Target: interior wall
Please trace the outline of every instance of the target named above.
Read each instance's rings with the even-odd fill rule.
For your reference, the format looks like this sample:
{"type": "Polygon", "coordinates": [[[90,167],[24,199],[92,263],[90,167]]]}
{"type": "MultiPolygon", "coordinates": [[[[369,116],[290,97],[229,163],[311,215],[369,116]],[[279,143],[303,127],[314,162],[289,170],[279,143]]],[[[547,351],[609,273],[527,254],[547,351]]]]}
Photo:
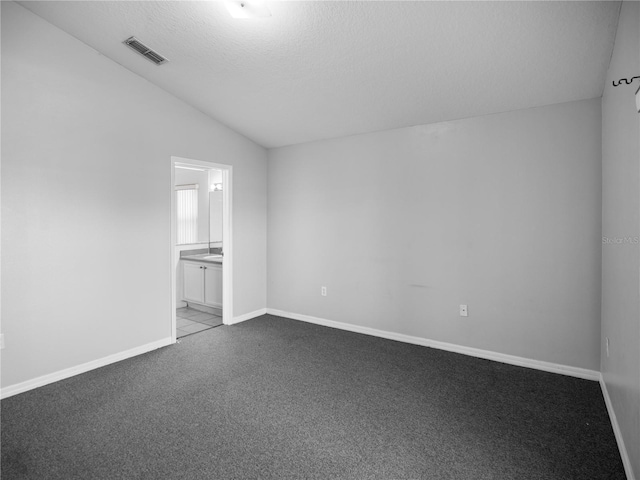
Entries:
{"type": "Polygon", "coordinates": [[[600,98],[526,110],[323,141],[269,150],[268,185],[268,308],[570,366],[598,370],[600,361],[601,191],[601,123],[600,98]],[[468,304],[469,317],[459,317],[459,304],[468,304]],[[321,296],[321,286],[327,286],[327,297],[321,296]]]}
{"type": "Polygon", "coordinates": [[[2,388],[171,337],[170,243],[171,155],[233,165],[234,315],[246,314],[266,307],[266,154],[265,150],[139,77],[11,1],[2,3],[2,328],[7,344],[2,353],[2,388]]]}
{"type": "Polygon", "coordinates": [[[603,230],[602,259],[602,374],[629,458],[636,477],[640,477],[640,246],[640,115],[636,112],[634,95],[639,84],[613,86],[613,81],[631,77],[640,73],[640,6],[639,2],[625,1],[622,6],[614,49],[602,98],[602,124],[603,194],[602,217],[603,230]],[[609,339],[609,356],[606,351],[606,339],[609,339]]]}

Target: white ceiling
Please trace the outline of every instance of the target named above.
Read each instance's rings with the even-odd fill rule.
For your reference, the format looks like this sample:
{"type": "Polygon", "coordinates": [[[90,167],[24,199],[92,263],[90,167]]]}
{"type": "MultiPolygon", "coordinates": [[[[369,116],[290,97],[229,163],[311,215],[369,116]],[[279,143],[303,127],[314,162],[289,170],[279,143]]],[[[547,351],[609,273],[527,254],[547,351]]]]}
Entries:
{"type": "Polygon", "coordinates": [[[27,1],[20,4],[127,68],[267,148],[322,139],[423,124],[601,96],[615,36],[621,2],[584,1],[496,2],[306,1],[269,1],[272,17],[249,20],[232,19],[222,2],[162,1],[79,1],[27,1]],[[132,35],[171,60],[163,66],[156,66],[121,43],[132,35]]]}

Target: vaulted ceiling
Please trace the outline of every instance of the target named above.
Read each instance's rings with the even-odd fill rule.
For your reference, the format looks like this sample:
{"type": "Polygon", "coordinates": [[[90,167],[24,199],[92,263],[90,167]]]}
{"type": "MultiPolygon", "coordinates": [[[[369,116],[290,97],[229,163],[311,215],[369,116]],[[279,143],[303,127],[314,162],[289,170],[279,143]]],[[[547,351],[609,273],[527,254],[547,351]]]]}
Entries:
{"type": "Polygon", "coordinates": [[[342,136],[437,122],[601,96],[615,37],[621,2],[569,1],[425,2],[383,1],[267,1],[272,17],[253,19],[232,19],[223,2],[209,1],[27,1],[20,4],[115,61],[205,113],[268,148],[342,136]],[[158,67],[123,45],[122,41],[133,35],[171,61],[158,67]]]}

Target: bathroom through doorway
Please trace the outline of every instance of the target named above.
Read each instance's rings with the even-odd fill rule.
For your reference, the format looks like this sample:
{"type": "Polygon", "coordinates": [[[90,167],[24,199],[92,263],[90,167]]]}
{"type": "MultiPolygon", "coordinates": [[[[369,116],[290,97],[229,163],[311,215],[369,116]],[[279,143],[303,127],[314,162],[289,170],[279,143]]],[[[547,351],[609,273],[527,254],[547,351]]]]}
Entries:
{"type": "Polygon", "coordinates": [[[171,293],[172,297],[171,332],[173,342],[182,337],[210,329],[220,325],[232,323],[232,275],[233,269],[231,201],[232,177],[232,166],[205,161],[171,156],[171,293]]]}

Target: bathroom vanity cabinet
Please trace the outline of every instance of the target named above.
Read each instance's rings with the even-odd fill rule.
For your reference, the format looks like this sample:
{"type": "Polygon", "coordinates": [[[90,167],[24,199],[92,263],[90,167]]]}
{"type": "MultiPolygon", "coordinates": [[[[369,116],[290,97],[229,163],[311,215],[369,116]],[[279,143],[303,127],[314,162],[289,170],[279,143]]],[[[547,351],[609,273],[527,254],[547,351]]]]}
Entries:
{"type": "Polygon", "coordinates": [[[222,265],[214,263],[183,261],[183,298],[185,301],[222,309],[222,265]]]}

